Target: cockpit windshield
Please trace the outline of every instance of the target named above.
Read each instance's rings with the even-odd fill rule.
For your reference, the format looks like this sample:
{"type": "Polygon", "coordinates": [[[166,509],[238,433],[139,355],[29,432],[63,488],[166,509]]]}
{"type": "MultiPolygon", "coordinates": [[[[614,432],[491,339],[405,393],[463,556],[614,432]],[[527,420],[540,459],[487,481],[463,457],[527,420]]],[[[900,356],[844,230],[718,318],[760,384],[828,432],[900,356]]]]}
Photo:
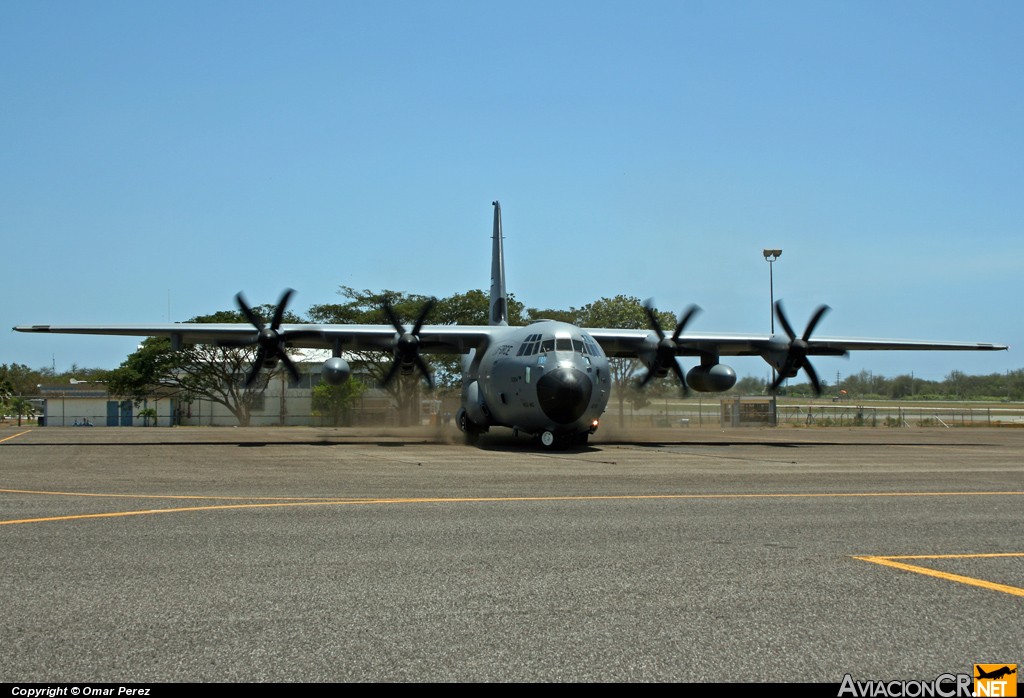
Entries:
{"type": "Polygon", "coordinates": [[[517,356],[531,356],[539,353],[544,354],[554,351],[565,352],[573,352],[586,356],[600,356],[600,351],[593,339],[581,337],[570,338],[566,337],[543,337],[539,334],[532,334],[527,336],[517,351],[517,356]]]}

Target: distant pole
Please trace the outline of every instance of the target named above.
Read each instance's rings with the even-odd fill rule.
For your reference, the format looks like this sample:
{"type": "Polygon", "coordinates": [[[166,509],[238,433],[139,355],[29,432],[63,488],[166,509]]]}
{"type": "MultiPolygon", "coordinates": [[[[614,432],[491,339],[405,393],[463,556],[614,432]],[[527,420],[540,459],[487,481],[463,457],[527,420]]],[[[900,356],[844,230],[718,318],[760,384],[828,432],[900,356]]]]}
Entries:
{"type": "MultiPolygon", "coordinates": [[[[782,254],[782,249],[763,249],[763,256],[769,265],[770,287],[770,320],[771,334],[775,335],[774,314],[773,264],[782,254]]],[[[774,365],[772,368],[772,384],[774,384],[776,377],[776,371],[774,365]]]]}
{"type": "Polygon", "coordinates": [[[773,264],[782,254],[782,249],[763,249],[763,255],[765,259],[769,264],[770,280],[770,323],[772,335],[775,333],[774,316],[774,300],[773,277],[773,264]]]}

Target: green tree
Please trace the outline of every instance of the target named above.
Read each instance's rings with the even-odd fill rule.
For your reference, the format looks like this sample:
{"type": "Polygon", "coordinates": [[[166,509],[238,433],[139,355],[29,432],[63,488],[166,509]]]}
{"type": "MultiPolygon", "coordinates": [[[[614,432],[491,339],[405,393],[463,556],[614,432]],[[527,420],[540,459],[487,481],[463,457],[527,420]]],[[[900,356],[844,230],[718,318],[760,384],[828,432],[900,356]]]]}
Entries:
{"type": "Polygon", "coordinates": [[[766,391],[767,385],[764,378],[752,376],[746,376],[738,381],[731,390],[741,395],[763,395],[766,391]]]}
{"type": "Polygon", "coordinates": [[[365,384],[351,376],[346,382],[340,385],[330,385],[326,383],[321,383],[315,386],[312,391],[312,414],[321,418],[321,422],[326,421],[335,427],[350,423],[352,411],[356,403],[365,390],[365,384]]]}
{"type": "MultiPolygon", "coordinates": [[[[487,325],[489,321],[489,294],[481,290],[472,290],[438,299],[429,319],[430,324],[471,326],[476,325],[487,325]]],[[[462,367],[463,356],[438,354],[429,358],[434,370],[435,384],[442,393],[456,392],[461,389],[462,367]]],[[[510,325],[514,326],[524,324],[525,313],[523,304],[516,300],[510,293],[507,299],[507,311],[510,325]]]]}
{"type": "Polygon", "coordinates": [[[11,385],[7,382],[0,379],[0,421],[5,421],[8,410],[7,403],[11,399],[12,395],[9,389],[11,385]]]}
{"type": "Polygon", "coordinates": [[[38,394],[38,384],[50,382],[54,379],[54,371],[47,369],[46,371],[34,370],[23,364],[12,363],[0,365],[0,382],[7,386],[8,396],[22,395],[21,396],[38,394]]]}
{"type": "Polygon", "coordinates": [[[910,397],[914,394],[914,380],[911,375],[903,374],[887,381],[888,385],[886,392],[888,396],[894,399],[902,399],[910,397]]]}
{"type": "MultiPolygon", "coordinates": [[[[188,402],[197,397],[208,399],[227,408],[243,427],[249,425],[253,410],[262,404],[264,393],[274,372],[262,369],[249,387],[244,384],[256,356],[256,347],[229,348],[212,345],[187,345],[175,352],[167,338],[154,337],[148,339],[116,369],[109,375],[108,388],[110,394],[128,398],[138,404],[155,393],[188,402]]],[[[205,323],[248,322],[240,311],[221,311],[213,314],[194,318],[188,322],[205,323]]],[[[269,319],[273,314],[273,306],[260,306],[254,309],[261,317],[269,319]]],[[[286,312],[284,319],[285,323],[302,322],[300,317],[286,312]]]]}
{"type": "MultiPolygon", "coordinates": [[[[342,286],[337,292],[347,300],[343,303],[315,305],[307,311],[314,322],[329,324],[392,324],[384,309],[385,300],[389,303],[395,315],[406,330],[411,330],[417,318],[431,298],[426,296],[399,292],[386,289],[377,292],[342,286]]],[[[392,396],[398,408],[399,424],[406,425],[415,423],[418,419],[422,377],[415,373],[407,376],[397,375],[385,388],[392,396]]],[[[382,386],[393,361],[393,353],[385,351],[357,351],[347,353],[354,371],[366,375],[373,384],[382,386]]],[[[432,321],[428,316],[427,323],[432,321]]]]}
{"type": "Polygon", "coordinates": [[[17,416],[17,423],[20,428],[23,416],[30,416],[35,413],[35,409],[26,398],[19,396],[9,398],[6,402],[6,409],[17,416]]]}
{"type": "Polygon", "coordinates": [[[995,374],[1000,378],[994,379],[994,384],[993,393],[1002,396],[1009,400],[1017,401],[1024,400],[1024,370],[1020,369],[1013,371],[1008,371],[1004,376],[1001,374],[995,374]]]}
{"type": "MultiPolygon", "coordinates": [[[[581,327],[608,328],[650,329],[650,324],[642,303],[637,297],[619,295],[612,298],[603,298],[579,308],[571,309],[571,322],[581,327]]],[[[610,356],[609,360],[612,382],[612,397],[617,400],[619,412],[619,426],[624,427],[625,402],[630,399],[639,404],[643,402],[636,394],[635,379],[642,368],[642,363],[636,359],[610,356]]],[[[671,313],[657,312],[663,331],[667,334],[671,334],[675,327],[677,320],[671,313]]]]}
{"type": "Polygon", "coordinates": [[[527,322],[533,322],[543,320],[552,320],[574,324],[576,323],[576,309],[565,310],[545,309],[530,308],[526,312],[526,316],[527,322]]]}
{"type": "Polygon", "coordinates": [[[4,411],[7,403],[14,395],[14,390],[13,385],[7,378],[0,378],[0,413],[5,413],[4,411]]]}
{"type": "MultiPolygon", "coordinates": [[[[452,325],[487,325],[489,321],[489,294],[482,290],[473,290],[463,293],[459,293],[438,299],[430,318],[431,324],[452,325]]],[[[516,300],[513,295],[509,293],[507,308],[509,325],[515,326],[523,324],[525,315],[523,304],[516,300]]]]}
{"type": "MultiPolygon", "coordinates": [[[[337,292],[345,299],[343,303],[315,305],[309,309],[309,315],[314,322],[334,324],[391,324],[383,308],[386,299],[405,330],[411,330],[422,310],[431,299],[427,296],[384,289],[379,291],[359,290],[343,285],[337,292]]],[[[489,295],[481,290],[472,290],[435,300],[434,306],[426,320],[426,324],[449,325],[488,325],[489,295]]],[[[397,405],[400,424],[408,424],[418,422],[419,404],[423,384],[422,377],[415,373],[407,376],[399,375],[385,387],[397,405]]],[[[349,352],[353,369],[366,375],[372,384],[381,385],[392,365],[393,353],[386,351],[349,352]]],[[[431,367],[435,384],[443,391],[458,389],[461,381],[461,356],[437,354],[426,358],[431,367]]],[[[511,325],[520,324],[523,317],[523,305],[510,295],[508,299],[508,310],[511,325]]]]}
{"type": "Polygon", "coordinates": [[[62,372],[57,372],[48,367],[41,369],[34,369],[22,364],[12,363],[10,364],[0,364],[0,385],[7,386],[10,395],[30,396],[39,394],[39,385],[44,384],[55,384],[66,383],[73,379],[92,382],[102,382],[106,380],[110,370],[95,368],[87,368],[72,364],[69,370],[62,372]]]}

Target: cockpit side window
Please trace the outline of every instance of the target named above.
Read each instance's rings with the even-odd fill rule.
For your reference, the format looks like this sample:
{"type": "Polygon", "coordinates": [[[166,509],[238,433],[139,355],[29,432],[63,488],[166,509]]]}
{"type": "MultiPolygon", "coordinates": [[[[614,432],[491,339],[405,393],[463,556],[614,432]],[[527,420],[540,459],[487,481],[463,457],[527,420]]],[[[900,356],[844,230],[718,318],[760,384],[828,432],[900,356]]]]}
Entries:
{"type": "Polygon", "coordinates": [[[531,334],[525,338],[518,351],[516,356],[529,356],[539,353],[541,334],[531,334]]]}

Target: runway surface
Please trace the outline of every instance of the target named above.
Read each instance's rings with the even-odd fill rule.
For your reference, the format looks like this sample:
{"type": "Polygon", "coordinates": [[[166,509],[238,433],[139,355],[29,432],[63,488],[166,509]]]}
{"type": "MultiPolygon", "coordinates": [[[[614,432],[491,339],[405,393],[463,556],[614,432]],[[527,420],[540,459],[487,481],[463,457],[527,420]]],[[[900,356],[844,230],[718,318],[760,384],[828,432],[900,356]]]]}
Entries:
{"type": "Polygon", "coordinates": [[[840,682],[847,672],[857,680],[931,680],[944,673],[969,673],[974,663],[1024,663],[1020,629],[1024,603],[1024,429],[664,429],[618,435],[607,431],[587,449],[551,453],[509,436],[485,438],[480,449],[463,446],[453,434],[420,430],[0,427],[0,543],[3,549],[0,666],[1,682],[465,681],[840,682]]]}

